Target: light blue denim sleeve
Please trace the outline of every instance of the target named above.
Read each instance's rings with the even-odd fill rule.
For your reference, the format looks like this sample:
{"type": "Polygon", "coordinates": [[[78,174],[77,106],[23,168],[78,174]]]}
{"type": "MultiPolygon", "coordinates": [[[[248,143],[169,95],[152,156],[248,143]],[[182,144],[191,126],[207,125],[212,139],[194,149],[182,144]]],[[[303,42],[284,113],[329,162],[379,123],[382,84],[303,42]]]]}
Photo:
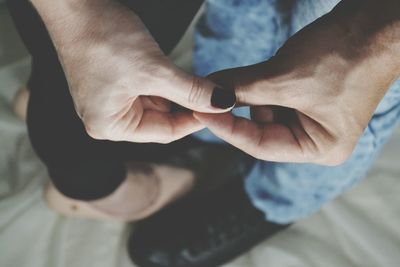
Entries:
{"type": "MultiPolygon", "coordinates": [[[[384,143],[388,140],[400,119],[400,81],[397,81],[387,93],[379,106],[350,158],[342,165],[335,167],[330,167],[308,164],[275,163],[262,161],[257,161],[245,180],[246,189],[255,206],[264,212],[267,220],[278,223],[289,223],[308,216],[317,211],[326,203],[336,197],[359,181],[365,176],[384,143]]],[[[262,61],[272,56],[282,43],[291,35],[330,10],[338,1],[309,0],[293,1],[291,6],[281,6],[282,1],[266,0],[238,1],[229,0],[209,0],[206,14],[200,22],[196,36],[195,68],[198,73],[203,75],[221,69],[246,65],[262,61]]],[[[218,140],[208,132],[201,132],[197,137],[213,142],[218,140]]],[[[248,111],[245,109],[237,111],[240,116],[248,116],[248,111]]]]}

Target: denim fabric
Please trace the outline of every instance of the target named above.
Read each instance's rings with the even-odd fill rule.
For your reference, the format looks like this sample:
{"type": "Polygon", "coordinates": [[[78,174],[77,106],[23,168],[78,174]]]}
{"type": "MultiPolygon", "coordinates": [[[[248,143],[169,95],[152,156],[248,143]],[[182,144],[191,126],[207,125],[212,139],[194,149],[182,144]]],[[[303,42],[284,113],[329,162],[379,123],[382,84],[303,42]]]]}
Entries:
{"type": "MultiPolygon", "coordinates": [[[[350,158],[342,165],[335,167],[328,167],[310,164],[273,163],[262,161],[255,162],[245,181],[246,189],[255,206],[265,212],[266,220],[278,223],[290,223],[310,215],[319,210],[322,205],[333,199],[362,179],[366,174],[384,143],[388,140],[400,119],[400,81],[396,81],[383,99],[350,158]]],[[[206,75],[218,70],[256,63],[270,58],[288,37],[333,8],[340,1],[334,0],[208,0],[205,14],[199,22],[195,38],[196,43],[194,68],[197,74],[206,75]]],[[[199,138],[211,142],[223,142],[207,131],[203,131],[195,135],[199,138]]],[[[236,110],[237,114],[248,117],[248,109],[236,110]]]]}

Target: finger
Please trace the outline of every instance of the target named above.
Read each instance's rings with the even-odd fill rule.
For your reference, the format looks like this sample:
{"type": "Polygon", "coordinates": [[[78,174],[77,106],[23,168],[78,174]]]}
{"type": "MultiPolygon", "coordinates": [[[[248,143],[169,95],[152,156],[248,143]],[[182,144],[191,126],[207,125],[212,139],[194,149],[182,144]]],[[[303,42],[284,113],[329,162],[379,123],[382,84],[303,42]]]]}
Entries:
{"type": "Polygon", "coordinates": [[[192,112],[167,113],[151,110],[145,110],[141,119],[141,120],[133,132],[131,141],[142,143],[148,142],[165,143],[169,143],[182,138],[204,128],[193,116],[192,112]]]}
{"type": "Polygon", "coordinates": [[[149,96],[151,97],[141,97],[142,104],[144,109],[151,109],[156,110],[162,112],[169,112],[171,109],[171,102],[163,98],[154,96],[149,96]]]}
{"type": "Polygon", "coordinates": [[[272,106],[260,106],[258,107],[250,107],[251,117],[252,120],[259,123],[272,123],[274,120],[274,111],[272,106]]]}
{"type": "Polygon", "coordinates": [[[258,124],[247,119],[236,117],[229,113],[221,114],[205,114],[196,112],[193,116],[197,119],[216,135],[227,142],[247,153],[261,160],[289,162],[305,162],[306,160],[303,156],[301,148],[290,128],[279,124],[258,124]]]}
{"type": "Polygon", "coordinates": [[[274,68],[272,59],[269,61],[249,66],[225,70],[214,73],[208,76],[213,81],[231,90],[234,90],[237,98],[237,106],[246,105],[271,105],[286,106],[289,104],[287,90],[289,84],[285,82],[285,78],[280,77],[277,73],[276,67],[274,68]]]}
{"type": "Polygon", "coordinates": [[[181,70],[176,70],[174,74],[170,77],[159,87],[151,88],[148,93],[162,97],[178,104],[191,110],[208,113],[219,113],[231,110],[236,105],[236,96],[234,91],[225,89],[206,78],[197,77],[184,72],[181,70]]]}

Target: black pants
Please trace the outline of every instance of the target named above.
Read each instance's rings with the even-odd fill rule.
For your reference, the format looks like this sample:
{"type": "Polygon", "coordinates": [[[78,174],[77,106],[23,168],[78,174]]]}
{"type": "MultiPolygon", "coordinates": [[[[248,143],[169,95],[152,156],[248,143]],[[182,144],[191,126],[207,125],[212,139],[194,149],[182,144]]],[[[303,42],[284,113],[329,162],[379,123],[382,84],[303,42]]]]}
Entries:
{"type": "MultiPolygon", "coordinates": [[[[93,140],[87,133],[81,121],[76,114],[65,76],[57,56],[55,48],[41,19],[28,0],[9,0],[8,5],[16,26],[27,48],[32,56],[32,71],[28,86],[31,91],[29,102],[27,121],[29,136],[33,147],[37,154],[47,167],[50,177],[58,190],[69,197],[82,200],[93,200],[109,195],[122,183],[126,175],[125,163],[129,161],[163,163],[182,166],[199,170],[203,177],[216,176],[229,173],[237,163],[245,158],[244,154],[228,146],[206,144],[188,137],[167,145],[155,144],[142,144],[93,140]]],[[[120,0],[138,14],[146,25],[164,52],[169,53],[177,43],[201,5],[204,0],[120,0]]]]}

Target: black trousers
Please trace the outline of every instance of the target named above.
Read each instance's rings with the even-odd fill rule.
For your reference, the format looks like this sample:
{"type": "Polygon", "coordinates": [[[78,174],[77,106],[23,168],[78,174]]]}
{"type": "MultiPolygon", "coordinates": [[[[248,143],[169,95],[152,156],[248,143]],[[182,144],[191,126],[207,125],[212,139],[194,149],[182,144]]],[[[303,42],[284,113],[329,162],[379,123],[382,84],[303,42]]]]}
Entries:
{"type": "MultiPolygon", "coordinates": [[[[122,183],[126,176],[125,162],[141,162],[164,163],[198,170],[197,174],[210,180],[212,176],[230,175],[235,172],[233,166],[238,166],[238,162],[248,159],[244,154],[230,147],[223,145],[211,145],[188,137],[167,145],[157,144],[141,144],[122,142],[101,141],[92,139],[86,132],[82,123],[75,111],[66,79],[55,49],[43,22],[28,0],[8,0],[8,6],[17,28],[26,46],[32,57],[32,71],[28,84],[31,94],[29,101],[27,121],[29,136],[34,150],[47,167],[51,179],[59,191],[71,198],[83,200],[93,200],[109,195],[122,183]]],[[[121,0],[121,2],[133,10],[139,15],[165,53],[169,53],[177,43],[183,34],[204,0],[121,0]]]]}

